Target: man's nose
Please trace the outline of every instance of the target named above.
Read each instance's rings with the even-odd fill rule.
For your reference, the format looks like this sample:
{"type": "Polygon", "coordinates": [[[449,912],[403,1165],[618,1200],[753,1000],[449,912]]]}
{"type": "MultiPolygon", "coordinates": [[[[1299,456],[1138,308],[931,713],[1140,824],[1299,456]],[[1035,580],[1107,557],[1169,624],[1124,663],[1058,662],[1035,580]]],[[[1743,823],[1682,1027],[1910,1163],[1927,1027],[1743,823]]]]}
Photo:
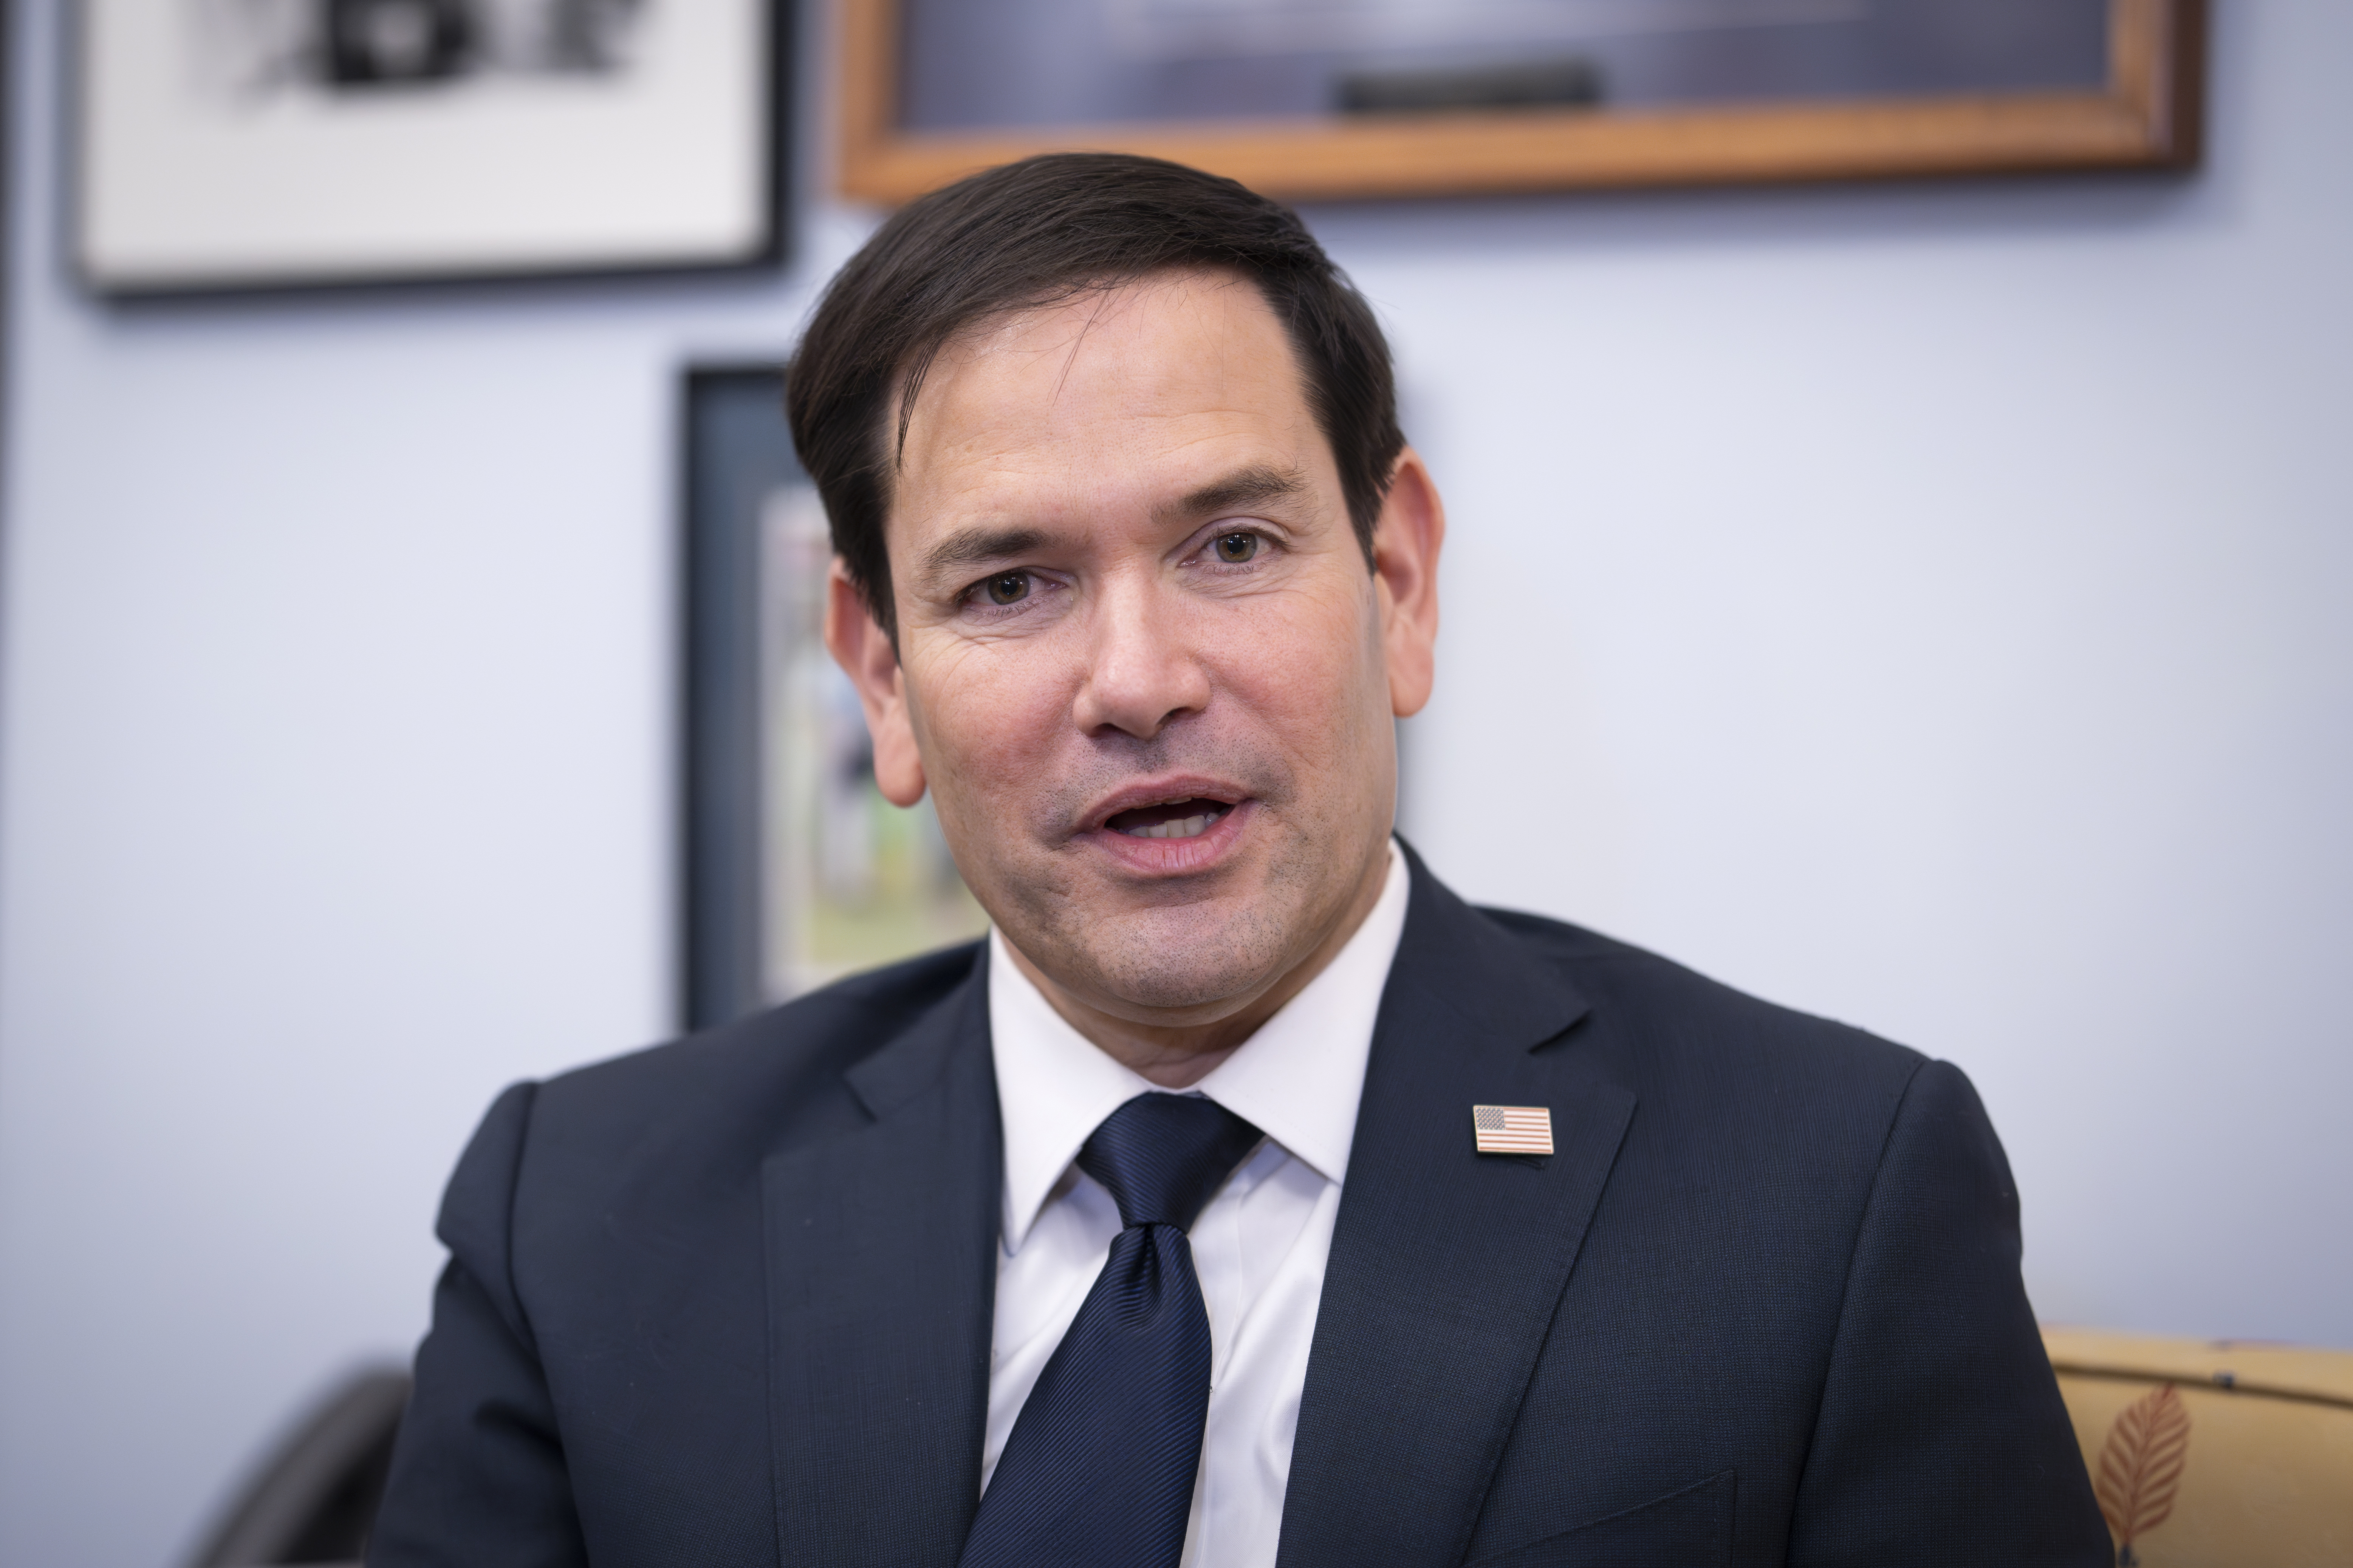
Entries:
{"type": "Polygon", "coordinates": [[[1207,708],[1211,686],[1188,636],[1191,620],[1170,589],[1155,583],[1129,583],[1105,586],[1091,617],[1088,667],[1074,703],[1073,721],[1089,735],[1111,730],[1147,741],[1179,716],[1207,708]]]}

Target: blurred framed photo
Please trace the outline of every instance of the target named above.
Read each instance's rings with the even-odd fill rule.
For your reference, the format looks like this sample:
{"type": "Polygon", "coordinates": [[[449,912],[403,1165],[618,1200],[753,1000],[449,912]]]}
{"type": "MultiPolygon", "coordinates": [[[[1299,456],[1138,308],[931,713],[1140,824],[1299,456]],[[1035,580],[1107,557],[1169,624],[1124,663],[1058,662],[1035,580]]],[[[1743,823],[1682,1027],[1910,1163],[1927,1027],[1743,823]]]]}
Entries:
{"type": "Polygon", "coordinates": [[[881,797],[859,697],[821,643],[823,604],[831,553],[824,511],[796,460],[783,411],[783,374],[772,366],[691,368],[683,381],[682,659],[683,1023],[691,1029],[724,1023],[853,972],[984,934],[987,921],[959,879],[928,800],[903,810],[881,797]]]}
{"type": "Polygon", "coordinates": [[[81,278],[100,292],[139,293],[750,265],[781,252],[782,58],[790,29],[781,0],[88,0],[79,9],[75,246],[81,278]]]}
{"type": "Polygon", "coordinates": [[[900,202],[973,170],[1045,150],[1112,149],[1169,156],[1291,199],[2187,165],[2198,156],[2203,16],[2200,0],[844,0],[840,185],[849,195],[900,202]]]}

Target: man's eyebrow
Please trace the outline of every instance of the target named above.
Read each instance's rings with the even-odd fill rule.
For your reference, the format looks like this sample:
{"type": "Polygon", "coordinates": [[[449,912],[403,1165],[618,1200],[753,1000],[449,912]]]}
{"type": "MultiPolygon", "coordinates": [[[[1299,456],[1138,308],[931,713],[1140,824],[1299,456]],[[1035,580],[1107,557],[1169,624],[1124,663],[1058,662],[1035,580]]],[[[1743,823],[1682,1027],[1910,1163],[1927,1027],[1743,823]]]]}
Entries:
{"type": "Polygon", "coordinates": [[[1020,555],[1038,549],[1049,542],[1046,532],[1034,527],[1016,526],[1001,528],[974,527],[953,532],[923,555],[925,574],[935,575],[980,563],[1020,555]]]}
{"type": "MultiPolygon", "coordinates": [[[[1161,521],[1184,521],[1214,515],[1306,493],[1311,486],[1303,472],[1255,465],[1234,471],[1155,510],[1161,521]]],[[[958,530],[931,548],[922,558],[924,574],[934,577],[976,564],[1016,557],[1038,551],[1052,542],[1048,531],[1032,526],[1018,525],[995,528],[981,526],[958,530]]]]}
{"type": "Polygon", "coordinates": [[[1174,504],[1158,510],[1164,521],[1181,521],[1233,511],[1272,500],[1288,500],[1306,493],[1311,489],[1306,476],[1299,470],[1256,466],[1240,469],[1191,492],[1174,504]]]}

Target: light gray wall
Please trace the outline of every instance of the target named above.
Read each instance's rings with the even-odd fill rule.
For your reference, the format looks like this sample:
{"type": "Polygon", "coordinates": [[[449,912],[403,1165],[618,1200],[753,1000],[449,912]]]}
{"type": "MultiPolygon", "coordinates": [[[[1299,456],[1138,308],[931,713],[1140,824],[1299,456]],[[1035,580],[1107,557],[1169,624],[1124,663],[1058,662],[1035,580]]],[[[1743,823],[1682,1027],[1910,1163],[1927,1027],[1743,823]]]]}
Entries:
{"type": "MultiPolygon", "coordinates": [[[[1983,1088],[2026,1192],[2030,1283],[2046,1317],[2156,1330],[2353,1342],[2353,1052],[2341,983],[2353,937],[2353,486],[2348,486],[2353,14],[2328,0],[2243,0],[2221,8],[2213,156],[2200,178],[1359,207],[1313,215],[1397,332],[1412,426],[1446,487],[1455,526],[1439,700],[1409,730],[1409,830],[1465,892],[1581,919],[1777,999],[1843,1017],[1959,1061],[1983,1088]]],[[[776,349],[869,218],[813,205],[798,265],[773,279],[109,311],[76,297],[58,267],[57,0],[17,10],[0,731],[0,1562],[58,1568],[166,1563],[289,1411],[355,1360],[402,1352],[423,1327],[437,1188],[476,1115],[501,1083],[657,1037],[669,1011],[671,370],[688,356],[776,349]]]]}

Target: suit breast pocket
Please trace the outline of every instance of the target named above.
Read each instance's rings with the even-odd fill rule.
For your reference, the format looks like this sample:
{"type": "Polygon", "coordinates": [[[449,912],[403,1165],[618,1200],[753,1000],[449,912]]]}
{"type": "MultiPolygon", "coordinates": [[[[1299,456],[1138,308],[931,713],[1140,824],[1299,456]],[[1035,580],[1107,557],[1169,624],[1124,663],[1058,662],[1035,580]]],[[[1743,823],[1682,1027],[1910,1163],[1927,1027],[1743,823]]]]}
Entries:
{"type": "Polygon", "coordinates": [[[1730,1562],[1736,1494],[1736,1472],[1728,1470],[1642,1504],[1474,1562],[1467,1568],[1716,1568],[1730,1562]]]}

